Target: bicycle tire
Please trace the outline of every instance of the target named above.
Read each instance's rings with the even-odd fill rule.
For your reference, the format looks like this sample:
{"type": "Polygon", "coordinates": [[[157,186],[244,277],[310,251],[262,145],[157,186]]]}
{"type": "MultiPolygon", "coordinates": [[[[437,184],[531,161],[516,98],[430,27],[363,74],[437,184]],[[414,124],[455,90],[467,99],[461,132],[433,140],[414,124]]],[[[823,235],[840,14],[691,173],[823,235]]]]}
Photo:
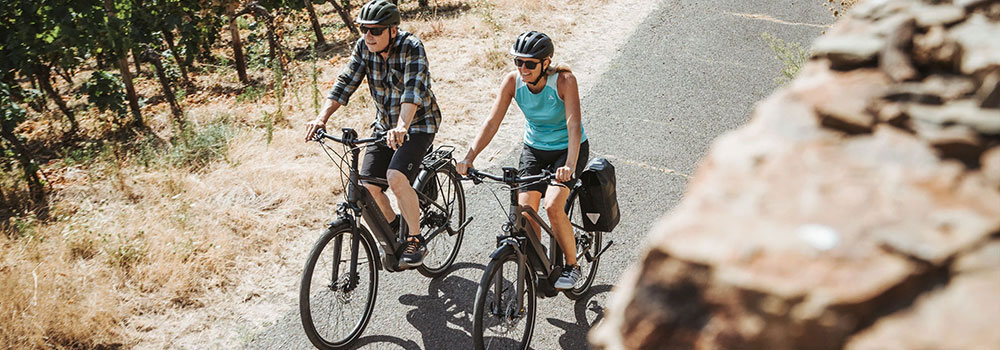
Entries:
{"type": "Polygon", "coordinates": [[[457,258],[464,236],[464,229],[458,230],[466,219],[466,203],[460,177],[452,164],[445,164],[421,183],[417,191],[424,193],[432,187],[436,192],[433,201],[445,208],[445,213],[436,206],[425,202],[421,207],[421,233],[426,235],[442,225],[425,225],[427,221],[441,221],[449,227],[427,243],[428,255],[417,269],[424,276],[434,278],[446,274],[457,258]],[[439,260],[440,256],[445,258],[439,260]]]}
{"type": "Polygon", "coordinates": [[[602,240],[602,232],[598,231],[586,231],[582,229],[582,216],[575,212],[578,195],[575,190],[568,199],[566,206],[566,212],[570,219],[573,229],[576,245],[576,250],[578,257],[578,263],[583,273],[584,279],[576,284],[573,289],[568,289],[564,291],[565,296],[572,300],[578,300],[584,297],[594,281],[598,269],[600,257],[596,255],[600,252],[602,240]]]}
{"type": "Polygon", "coordinates": [[[340,226],[327,229],[318,239],[308,257],[300,286],[299,306],[300,316],[305,332],[311,343],[319,349],[330,350],[347,349],[360,337],[372,317],[378,286],[378,273],[376,261],[378,257],[366,228],[362,226],[358,227],[359,238],[358,253],[358,288],[363,290],[356,289],[346,292],[335,287],[334,278],[342,283],[346,282],[350,262],[351,240],[351,226],[340,226]],[[325,333],[331,317],[336,315],[337,319],[334,325],[339,324],[340,317],[346,313],[332,309],[350,304],[360,307],[360,317],[349,331],[332,335],[325,333]],[[338,236],[342,241],[339,275],[346,277],[333,277],[332,273],[334,244],[330,244],[338,236]],[[355,292],[363,291],[366,298],[359,303],[351,303],[355,292]],[[322,311],[331,311],[324,322],[316,317],[322,311]],[[367,288],[362,288],[361,279],[367,274],[368,280],[367,288]],[[318,271],[329,271],[325,277],[322,273],[314,275],[318,271]],[[328,263],[329,267],[323,264],[317,271],[317,264],[328,263]],[[366,273],[361,268],[368,268],[366,273]]]}
{"type": "MultiPolygon", "coordinates": [[[[536,290],[533,277],[534,273],[530,266],[525,266],[525,297],[524,310],[518,311],[515,319],[508,319],[507,314],[512,312],[511,308],[516,306],[516,301],[511,294],[516,294],[516,287],[515,283],[517,272],[517,256],[513,250],[508,250],[495,256],[487,266],[477,289],[473,316],[474,320],[473,335],[474,349],[478,350],[495,349],[494,344],[501,348],[504,344],[511,345],[512,341],[519,345],[513,348],[522,349],[528,349],[533,332],[536,316],[536,290]],[[501,329],[520,322],[524,322],[524,330],[520,340],[502,340],[495,337],[486,337],[484,327],[496,325],[501,329]],[[494,302],[498,286],[495,281],[500,271],[501,282],[499,285],[501,297],[499,303],[494,302]],[[510,281],[506,276],[511,275],[510,281]]],[[[512,347],[502,347],[508,349],[512,347]]]]}

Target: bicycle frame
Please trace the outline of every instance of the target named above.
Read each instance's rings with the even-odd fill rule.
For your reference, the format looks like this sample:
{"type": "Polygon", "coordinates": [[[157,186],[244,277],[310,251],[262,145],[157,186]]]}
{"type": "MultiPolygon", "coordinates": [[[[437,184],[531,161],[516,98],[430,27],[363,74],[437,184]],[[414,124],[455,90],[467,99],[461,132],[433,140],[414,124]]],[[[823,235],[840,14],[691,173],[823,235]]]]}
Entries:
{"type": "MultiPolygon", "coordinates": [[[[505,234],[497,237],[498,248],[490,255],[493,259],[505,249],[512,249],[516,254],[518,261],[517,284],[516,286],[518,309],[524,309],[524,292],[525,262],[532,268],[532,272],[537,280],[546,282],[536,284],[544,297],[554,297],[560,292],[554,288],[554,283],[562,271],[561,266],[556,266],[562,259],[562,252],[558,244],[551,244],[549,255],[545,254],[544,246],[527,218],[529,218],[538,224],[539,228],[550,236],[552,242],[556,242],[555,236],[551,227],[529,206],[518,205],[517,188],[511,188],[508,221],[503,228],[505,234]]],[[[504,179],[513,179],[517,176],[515,168],[504,168],[504,179]]],[[[579,185],[573,187],[567,201],[575,199],[575,193],[579,185]]],[[[496,293],[497,303],[499,304],[500,293],[496,293]]],[[[498,278],[495,283],[500,283],[498,278]]]]}
{"type": "MultiPolygon", "coordinates": [[[[362,181],[374,184],[389,185],[385,179],[362,175],[357,171],[361,148],[355,147],[350,150],[351,155],[347,193],[347,200],[338,207],[338,219],[332,223],[348,223],[352,228],[352,235],[350,265],[350,276],[354,276],[356,272],[358,243],[356,239],[361,237],[359,230],[360,223],[358,219],[363,218],[371,226],[368,235],[375,240],[379,249],[380,258],[376,263],[376,268],[392,272],[402,271],[398,267],[403,247],[408,235],[404,232],[394,233],[368,189],[361,185],[362,181]]],[[[451,159],[451,152],[454,148],[450,146],[443,146],[435,152],[434,163],[426,165],[422,163],[423,171],[435,172],[451,159]]],[[[459,229],[451,230],[449,225],[443,225],[425,237],[425,241],[429,241],[447,229],[450,235],[454,235],[471,222],[471,217],[460,224],[459,229]]],[[[432,205],[444,211],[443,207],[419,191],[415,191],[419,200],[426,205],[432,205]]],[[[335,251],[334,258],[339,261],[343,242],[341,237],[337,237],[333,243],[335,251]]],[[[355,130],[344,129],[344,139],[351,140],[358,138],[355,130]]],[[[418,175],[416,188],[421,182],[431,180],[418,175]]],[[[355,278],[350,278],[349,289],[355,287],[355,278]]],[[[337,265],[332,272],[334,277],[338,276],[337,265]]],[[[418,222],[407,225],[421,224],[418,222]]]]}

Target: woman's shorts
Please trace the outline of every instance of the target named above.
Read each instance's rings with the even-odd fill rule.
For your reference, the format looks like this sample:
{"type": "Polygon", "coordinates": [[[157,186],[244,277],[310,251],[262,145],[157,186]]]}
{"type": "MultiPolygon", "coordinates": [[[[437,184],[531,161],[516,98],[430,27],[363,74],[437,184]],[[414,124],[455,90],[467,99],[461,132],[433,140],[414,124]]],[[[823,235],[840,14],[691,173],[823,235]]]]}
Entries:
{"type": "MultiPolygon", "coordinates": [[[[525,144],[522,150],[519,162],[519,176],[528,176],[541,174],[543,169],[547,169],[551,173],[555,173],[556,169],[565,165],[568,153],[568,149],[548,151],[536,149],[525,144]]],[[[573,188],[578,180],[579,176],[585,167],[589,159],[589,140],[580,144],[580,147],[573,178],[569,181],[561,184],[569,188],[573,188]]],[[[523,186],[519,190],[519,192],[537,191],[544,195],[546,189],[550,184],[541,182],[539,183],[523,186]]]]}

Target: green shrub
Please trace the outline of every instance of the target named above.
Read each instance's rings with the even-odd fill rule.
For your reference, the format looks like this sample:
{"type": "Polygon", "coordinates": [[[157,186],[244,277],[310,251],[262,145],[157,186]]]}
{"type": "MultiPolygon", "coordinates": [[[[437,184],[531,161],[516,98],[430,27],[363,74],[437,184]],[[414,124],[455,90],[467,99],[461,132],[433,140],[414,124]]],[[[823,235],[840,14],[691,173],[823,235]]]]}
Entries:
{"type": "Polygon", "coordinates": [[[214,122],[206,126],[196,129],[189,127],[182,131],[180,135],[173,140],[169,151],[165,157],[168,164],[176,167],[197,170],[218,159],[226,159],[229,143],[235,133],[234,127],[224,120],[214,122]]]}
{"type": "Polygon", "coordinates": [[[802,47],[798,42],[793,42],[787,43],[780,39],[764,31],[761,36],[768,44],[773,52],[777,55],[776,58],[780,60],[784,65],[782,72],[783,76],[775,78],[775,84],[782,85],[792,80],[798,73],[808,59],[809,55],[808,51],[802,47]]]}

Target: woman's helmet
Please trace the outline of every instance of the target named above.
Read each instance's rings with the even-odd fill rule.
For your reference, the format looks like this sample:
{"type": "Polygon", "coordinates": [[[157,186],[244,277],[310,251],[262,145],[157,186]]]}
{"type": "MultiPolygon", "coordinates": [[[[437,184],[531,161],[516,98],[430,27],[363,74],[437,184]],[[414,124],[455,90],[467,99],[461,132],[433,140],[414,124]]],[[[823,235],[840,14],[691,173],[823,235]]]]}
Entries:
{"type": "Polygon", "coordinates": [[[357,24],[373,24],[390,26],[400,24],[400,13],[397,6],[387,0],[371,0],[363,6],[356,20],[357,24]]]}
{"type": "Polygon", "coordinates": [[[510,54],[519,57],[542,59],[551,57],[554,51],[554,46],[551,39],[545,34],[535,31],[523,32],[518,36],[510,50],[510,54]]]}

